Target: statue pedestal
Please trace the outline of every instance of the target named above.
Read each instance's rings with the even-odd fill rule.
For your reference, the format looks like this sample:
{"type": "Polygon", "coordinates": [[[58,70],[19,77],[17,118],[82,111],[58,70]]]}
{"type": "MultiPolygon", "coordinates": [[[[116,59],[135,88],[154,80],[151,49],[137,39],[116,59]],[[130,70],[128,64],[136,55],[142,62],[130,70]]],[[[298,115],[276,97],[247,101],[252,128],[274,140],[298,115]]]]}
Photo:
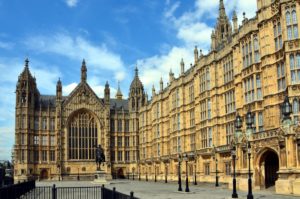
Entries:
{"type": "Polygon", "coordinates": [[[105,171],[102,170],[98,171],[100,170],[96,171],[95,176],[95,178],[93,182],[91,183],[96,184],[102,184],[100,185],[105,184],[109,184],[109,183],[106,179],[106,175],[105,171]]]}

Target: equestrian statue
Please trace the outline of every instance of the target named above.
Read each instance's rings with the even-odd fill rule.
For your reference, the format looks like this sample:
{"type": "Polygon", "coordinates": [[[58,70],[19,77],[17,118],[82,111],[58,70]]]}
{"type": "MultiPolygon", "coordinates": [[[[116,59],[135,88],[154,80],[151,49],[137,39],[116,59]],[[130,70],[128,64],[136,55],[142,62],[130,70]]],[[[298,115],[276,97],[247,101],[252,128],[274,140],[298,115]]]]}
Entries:
{"type": "MultiPolygon", "coordinates": [[[[101,145],[97,145],[99,146],[96,148],[96,157],[97,171],[100,170],[101,170],[101,163],[104,163],[105,161],[105,157],[103,147],[102,149],[101,145]]],[[[104,164],[103,165],[104,167],[104,164]]]]}

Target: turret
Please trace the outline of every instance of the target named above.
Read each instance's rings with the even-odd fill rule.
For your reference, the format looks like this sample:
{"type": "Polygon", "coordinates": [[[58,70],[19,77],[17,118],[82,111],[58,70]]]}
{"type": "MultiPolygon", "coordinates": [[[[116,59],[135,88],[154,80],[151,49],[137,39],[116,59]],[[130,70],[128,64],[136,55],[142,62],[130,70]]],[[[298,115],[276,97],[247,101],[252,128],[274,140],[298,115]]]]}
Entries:
{"type": "Polygon", "coordinates": [[[87,78],[87,70],[85,61],[83,58],[81,69],[81,80],[82,82],[86,82],[87,78]]]}
{"type": "Polygon", "coordinates": [[[212,31],[211,38],[211,51],[217,50],[216,49],[216,37],[214,31],[212,31]]]}
{"type": "Polygon", "coordinates": [[[106,82],[104,92],[104,96],[105,104],[109,104],[110,100],[110,90],[109,85],[107,80],[106,82]]]}
{"type": "Polygon", "coordinates": [[[234,33],[237,33],[238,29],[238,20],[237,16],[236,11],[233,11],[232,22],[233,20],[233,25],[234,33]]]}
{"type": "Polygon", "coordinates": [[[57,100],[61,100],[62,98],[62,84],[60,78],[59,79],[57,82],[56,87],[56,96],[57,100]]]}
{"type": "Polygon", "coordinates": [[[145,101],[146,101],[145,98],[144,88],[142,83],[139,78],[138,73],[138,69],[136,65],[135,70],[135,75],[133,81],[132,81],[130,86],[129,101],[129,110],[132,111],[138,111],[140,107],[144,105],[145,101]]]}
{"type": "Polygon", "coordinates": [[[35,103],[35,99],[39,93],[37,89],[36,83],[36,79],[31,75],[29,68],[29,62],[28,57],[25,61],[25,65],[23,70],[21,74],[19,76],[17,85],[16,90],[16,102],[17,106],[19,106],[34,107],[35,103]]]}
{"type": "Polygon", "coordinates": [[[169,76],[169,82],[171,83],[174,79],[174,72],[173,74],[172,69],[170,69],[169,76]]]}
{"type": "Polygon", "coordinates": [[[160,83],[160,92],[163,92],[163,81],[161,76],[160,83]]]}
{"type": "Polygon", "coordinates": [[[185,74],[184,73],[184,62],[182,57],[180,64],[181,68],[181,75],[185,74]]]}
{"type": "Polygon", "coordinates": [[[226,14],[223,0],[220,0],[219,5],[219,14],[215,28],[216,43],[216,47],[222,45],[220,46],[225,45],[232,33],[232,29],[231,24],[226,14]]]}
{"type": "Polygon", "coordinates": [[[154,85],[152,87],[152,99],[156,94],[156,93],[154,85]]]}
{"type": "Polygon", "coordinates": [[[118,80],[118,89],[116,94],[116,98],[119,100],[122,100],[122,95],[123,97],[120,87],[120,83],[118,80]]]}
{"type": "Polygon", "coordinates": [[[195,66],[198,60],[199,54],[198,56],[198,51],[197,46],[195,46],[194,53],[194,60],[195,66]]]}

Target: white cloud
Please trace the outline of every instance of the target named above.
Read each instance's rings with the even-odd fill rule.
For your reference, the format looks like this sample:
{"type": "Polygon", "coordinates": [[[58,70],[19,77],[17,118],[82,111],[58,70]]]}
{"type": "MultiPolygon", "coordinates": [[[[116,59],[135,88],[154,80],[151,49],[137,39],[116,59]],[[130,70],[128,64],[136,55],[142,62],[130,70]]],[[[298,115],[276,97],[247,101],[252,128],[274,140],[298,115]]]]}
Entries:
{"type": "Polygon", "coordinates": [[[95,45],[91,43],[85,39],[79,36],[77,37],[73,37],[68,34],[58,33],[51,36],[37,36],[28,38],[25,42],[28,48],[34,50],[39,53],[52,53],[64,56],[72,60],[81,62],[84,57],[90,70],[91,69],[93,73],[99,74],[99,72],[104,70],[113,72],[115,74],[114,77],[118,80],[123,80],[124,76],[119,73],[125,73],[126,71],[124,64],[120,56],[110,51],[105,44],[95,45]]]}
{"type": "MultiPolygon", "coordinates": [[[[164,81],[165,86],[168,78],[169,69],[172,67],[173,72],[178,75],[179,71],[179,63],[181,58],[183,57],[185,61],[185,71],[190,67],[190,63],[193,62],[193,50],[195,45],[197,45],[198,49],[202,49],[203,53],[208,52],[211,44],[211,33],[215,25],[215,21],[212,25],[210,22],[218,17],[219,0],[196,0],[192,9],[177,15],[174,13],[180,8],[180,3],[177,1],[173,3],[167,0],[165,4],[166,8],[163,17],[167,26],[172,29],[172,33],[175,33],[180,44],[171,46],[167,44],[160,45],[162,46],[161,54],[138,60],[138,64],[141,65],[141,79],[145,85],[147,90],[150,91],[153,83],[157,89],[161,75],[164,81]]],[[[250,18],[255,16],[256,6],[256,0],[224,0],[225,7],[227,15],[231,21],[232,12],[235,9],[239,18],[240,23],[242,20],[242,13],[246,11],[246,17],[250,18]]]]}
{"type": "Polygon", "coordinates": [[[78,3],[78,0],[65,0],[66,4],[70,7],[76,7],[78,3]]]}
{"type": "Polygon", "coordinates": [[[7,50],[11,50],[14,46],[15,44],[11,42],[6,42],[0,41],[0,48],[7,50]]]}
{"type": "Polygon", "coordinates": [[[160,81],[160,77],[163,77],[164,85],[169,81],[168,76],[170,69],[176,74],[179,74],[180,68],[180,62],[182,57],[185,61],[185,69],[187,70],[190,66],[190,60],[192,60],[193,59],[189,49],[182,47],[183,48],[178,47],[174,47],[166,54],[162,55],[158,55],[144,59],[138,60],[137,62],[140,69],[140,76],[141,80],[150,94],[151,89],[153,84],[157,87],[155,88],[158,89],[159,81],[160,81]]]}

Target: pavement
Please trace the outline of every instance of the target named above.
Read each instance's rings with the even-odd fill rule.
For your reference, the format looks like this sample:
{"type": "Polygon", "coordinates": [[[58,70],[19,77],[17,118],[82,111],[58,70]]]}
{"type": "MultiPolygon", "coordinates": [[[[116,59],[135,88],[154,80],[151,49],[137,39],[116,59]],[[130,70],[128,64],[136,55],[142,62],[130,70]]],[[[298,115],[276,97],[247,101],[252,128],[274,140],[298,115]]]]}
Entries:
{"type": "MultiPolygon", "coordinates": [[[[227,189],[225,185],[219,187],[215,187],[214,184],[208,183],[199,183],[196,185],[190,184],[190,192],[185,192],[185,185],[183,181],[182,186],[183,191],[177,191],[179,185],[175,182],[170,183],[147,181],[149,182],[134,180],[136,181],[128,180],[113,180],[108,184],[104,186],[110,189],[115,187],[117,191],[124,193],[129,195],[132,190],[134,192],[134,196],[143,199],[194,199],[198,198],[205,199],[226,199],[231,198],[232,190],[227,189]]],[[[58,187],[87,187],[98,186],[89,181],[42,181],[36,183],[36,186],[51,186],[54,184],[58,187]]],[[[254,190],[253,193],[255,199],[300,199],[300,197],[283,195],[279,195],[275,193],[274,188],[264,190],[254,190]]],[[[247,198],[247,192],[238,191],[238,198],[247,198]]]]}

